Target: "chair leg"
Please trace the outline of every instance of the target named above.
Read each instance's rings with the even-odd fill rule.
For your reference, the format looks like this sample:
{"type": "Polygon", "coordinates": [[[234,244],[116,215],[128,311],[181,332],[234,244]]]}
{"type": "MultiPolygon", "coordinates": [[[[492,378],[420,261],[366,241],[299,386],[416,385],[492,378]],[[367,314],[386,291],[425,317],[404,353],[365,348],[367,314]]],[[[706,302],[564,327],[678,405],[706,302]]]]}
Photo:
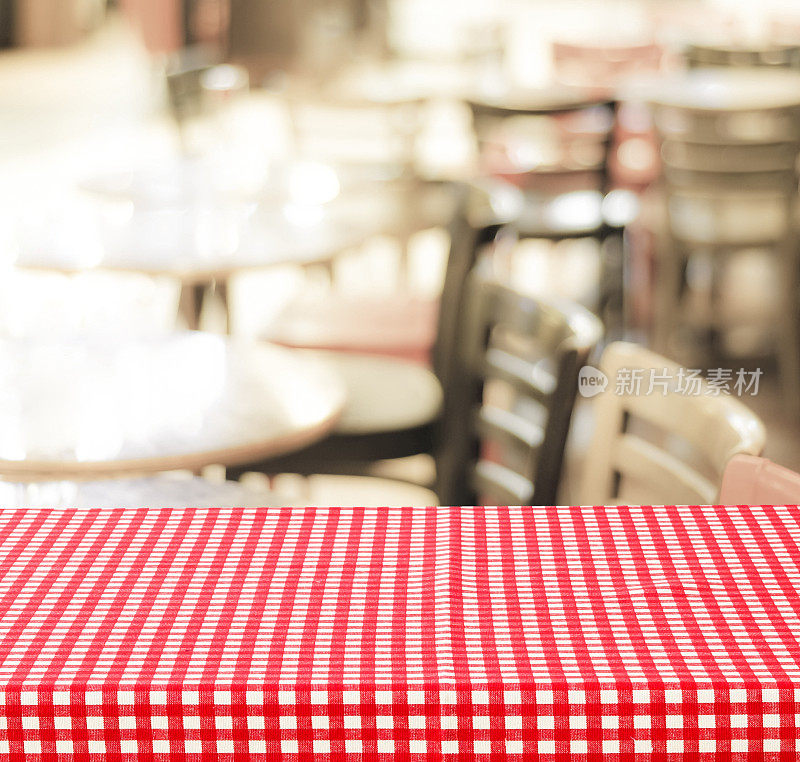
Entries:
{"type": "Polygon", "coordinates": [[[658,248],[655,289],[654,342],[654,350],[670,356],[670,343],[678,323],[677,314],[680,303],[682,272],[682,253],[676,245],[663,239],[656,244],[658,248]]]}
{"type": "Polygon", "coordinates": [[[623,338],[626,327],[625,314],[625,252],[624,231],[613,230],[603,235],[598,240],[601,256],[600,296],[599,313],[606,326],[609,339],[616,338],[623,338]]]}
{"type": "Polygon", "coordinates": [[[188,329],[193,330],[199,329],[205,291],[205,285],[189,284],[184,283],[181,286],[178,309],[188,329]]]}
{"type": "MultiPolygon", "coordinates": [[[[725,359],[729,357],[725,350],[725,327],[714,319],[718,315],[723,298],[722,289],[724,274],[730,264],[732,251],[725,251],[712,256],[710,262],[710,281],[706,300],[703,307],[706,311],[703,316],[704,322],[704,333],[699,337],[698,342],[704,342],[704,347],[700,356],[707,367],[721,367],[725,359]]],[[[702,362],[698,357],[698,363],[702,362]]]]}
{"type": "Polygon", "coordinates": [[[219,299],[223,308],[224,331],[227,335],[231,333],[231,318],[228,285],[227,280],[221,279],[214,281],[214,292],[219,299]]]}
{"type": "Polygon", "coordinates": [[[800,315],[798,315],[798,260],[793,251],[781,257],[781,265],[780,272],[782,280],[783,296],[778,323],[779,336],[778,359],[781,380],[787,412],[794,417],[800,416],[800,315]]]}

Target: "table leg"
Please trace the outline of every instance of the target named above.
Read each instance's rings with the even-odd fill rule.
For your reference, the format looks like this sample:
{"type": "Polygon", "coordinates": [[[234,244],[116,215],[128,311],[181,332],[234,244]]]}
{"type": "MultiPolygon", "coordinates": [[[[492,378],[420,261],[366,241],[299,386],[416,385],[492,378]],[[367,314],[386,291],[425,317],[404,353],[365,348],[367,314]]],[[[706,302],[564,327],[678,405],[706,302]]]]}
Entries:
{"type": "Polygon", "coordinates": [[[190,330],[198,330],[199,328],[205,290],[205,286],[201,284],[187,284],[182,284],[179,300],[179,312],[190,330]]]}
{"type": "Polygon", "coordinates": [[[223,307],[224,325],[224,330],[225,334],[231,334],[231,318],[229,302],[228,287],[228,283],[226,279],[219,279],[214,281],[213,288],[223,307]]]}

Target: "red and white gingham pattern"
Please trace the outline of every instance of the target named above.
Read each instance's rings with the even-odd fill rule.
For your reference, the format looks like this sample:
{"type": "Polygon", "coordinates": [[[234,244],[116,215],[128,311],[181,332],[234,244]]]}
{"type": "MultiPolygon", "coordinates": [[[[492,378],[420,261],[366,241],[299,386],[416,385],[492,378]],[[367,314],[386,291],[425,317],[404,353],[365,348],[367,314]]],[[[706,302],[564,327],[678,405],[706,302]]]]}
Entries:
{"type": "Polygon", "coordinates": [[[0,512],[0,757],[104,759],[169,758],[346,759],[374,760],[449,755],[490,759],[599,759],[601,754],[627,758],[796,758],[800,751],[800,510],[787,508],[589,508],[24,510],[0,512]]]}

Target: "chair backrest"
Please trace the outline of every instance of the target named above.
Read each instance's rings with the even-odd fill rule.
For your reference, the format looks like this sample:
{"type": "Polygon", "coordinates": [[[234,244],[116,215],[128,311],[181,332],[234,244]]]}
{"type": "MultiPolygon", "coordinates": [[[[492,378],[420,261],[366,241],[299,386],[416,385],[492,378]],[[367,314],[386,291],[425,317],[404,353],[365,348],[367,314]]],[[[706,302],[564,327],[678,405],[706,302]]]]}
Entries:
{"type": "Polygon", "coordinates": [[[576,393],[579,370],[602,335],[602,325],[598,319],[579,305],[523,295],[494,281],[480,264],[471,272],[467,290],[465,315],[457,351],[456,375],[444,403],[443,446],[438,464],[438,496],[446,504],[554,504],[559,481],[565,444],[576,393]]]}
{"type": "Polygon", "coordinates": [[[449,225],[450,245],[438,313],[436,336],[432,352],[432,366],[447,396],[456,359],[460,328],[464,318],[465,296],[469,276],[482,252],[507,237],[514,237],[511,227],[522,211],[523,201],[517,188],[500,183],[470,183],[455,185],[456,201],[455,210],[449,225]]]}
{"type": "Polygon", "coordinates": [[[586,90],[561,88],[557,90],[539,90],[510,94],[499,99],[475,99],[468,101],[472,114],[481,172],[511,182],[526,190],[543,190],[548,193],[564,193],[569,191],[590,189],[606,191],[616,104],[606,97],[594,95],[586,90]]]}
{"type": "Polygon", "coordinates": [[[740,402],[663,357],[635,344],[616,342],[605,348],[598,368],[608,379],[608,388],[594,398],[595,431],[586,456],[580,498],[581,504],[604,504],[618,502],[654,504],[709,504],[714,502],[724,469],[731,457],[739,453],[759,455],[765,442],[765,430],[761,420],[740,402]]]}
{"type": "Polygon", "coordinates": [[[609,88],[619,83],[621,78],[639,73],[659,71],[664,57],[664,50],[659,44],[652,42],[627,45],[600,45],[554,41],[552,45],[552,55],[556,80],[572,86],[609,88]]]}
{"type": "Polygon", "coordinates": [[[653,102],[654,119],[661,141],[661,151],[670,233],[680,240],[703,244],[747,243],[754,236],[753,243],[782,240],[791,232],[794,203],[797,191],[797,159],[800,152],[800,75],[749,70],[737,72],[696,71],[684,79],[685,99],[678,89],[653,102]],[[772,87],[797,89],[797,94],[774,106],[762,95],[772,87]]]}
{"type": "Polygon", "coordinates": [[[769,505],[800,504],[800,474],[778,465],[767,459],[753,456],[740,454],[733,457],[725,468],[719,495],[719,503],[725,505],[769,505]]]}
{"type": "MultiPolygon", "coordinates": [[[[599,93],[611,93],[632,77],[659,72],[663,66],[666,51],[655,42],[626,45],[609,45],[561,42],[557,41],[551,45],[555,78],[566,85],[593,89],[599,93]]],[[[613,186],[643,189],[657,178],[659,170],[655,137],[646,105],[636,101],[622,99],[617,110],[614,137],[610,160],[610,171],[613,186]]]]}
{"type": "Polygon", "coordinates": [[[290,80],[281,94],[286,108],[294,154],[299,159],[343,165],[393,165],[413,177],[416,158],[417,139],[422,128],[425,102],[420,98],[389,93],[371,91],[370,83],[335,83],[295,79],[290,80]]]}
{"type": "MultiPolygon", "coordinates": [[[[663,139],[682,143],[718,146],[729,148],[759,146],[797,142],[800,135],[798,112],[800,108],[800,73],[751,68],[747,69],[705,69],[666,79],[657,86],[650,100],[655,113],[656,126],[663,139]]],[[[710,158],[720,166],[719,171],[724,171],[727,156],[710,158]]]]}

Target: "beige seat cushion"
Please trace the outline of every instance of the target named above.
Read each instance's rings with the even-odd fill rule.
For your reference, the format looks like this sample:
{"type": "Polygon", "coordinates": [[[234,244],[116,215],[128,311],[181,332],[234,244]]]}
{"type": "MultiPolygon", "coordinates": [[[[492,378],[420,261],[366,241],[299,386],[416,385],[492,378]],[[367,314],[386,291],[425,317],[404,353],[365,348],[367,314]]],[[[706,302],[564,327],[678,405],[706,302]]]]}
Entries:
{"type": "Polygon", "coordinates": [[[423,361],[428,357],[435,338],[437,305],[434,300],[400,296],[382,296],[326,294],[321,296],[308,293],[289,303],[264,332],[263,337],[274,343],[300,348],[351,351],[392,356],[423,361]]]}

